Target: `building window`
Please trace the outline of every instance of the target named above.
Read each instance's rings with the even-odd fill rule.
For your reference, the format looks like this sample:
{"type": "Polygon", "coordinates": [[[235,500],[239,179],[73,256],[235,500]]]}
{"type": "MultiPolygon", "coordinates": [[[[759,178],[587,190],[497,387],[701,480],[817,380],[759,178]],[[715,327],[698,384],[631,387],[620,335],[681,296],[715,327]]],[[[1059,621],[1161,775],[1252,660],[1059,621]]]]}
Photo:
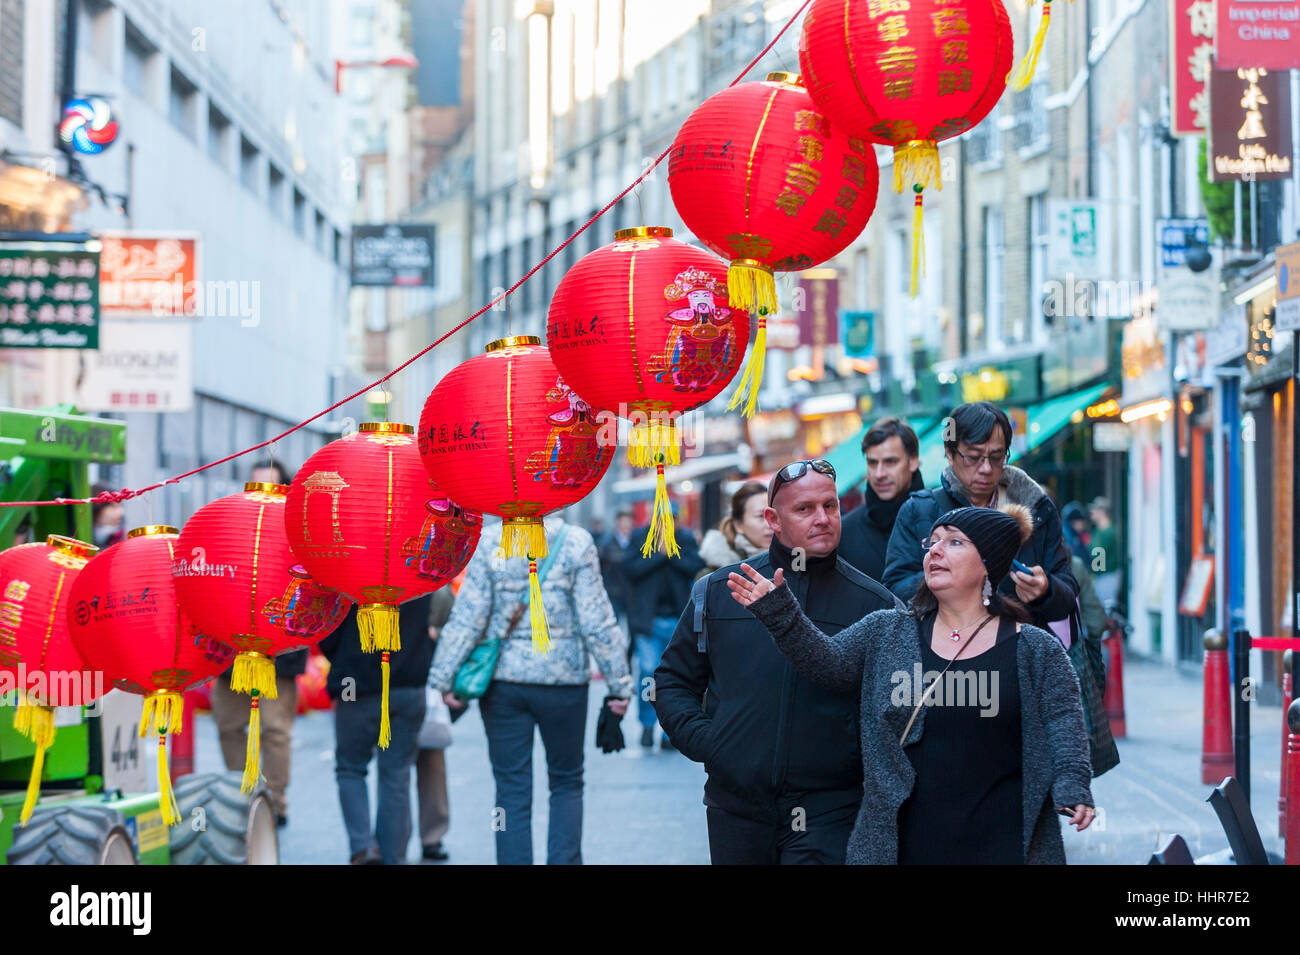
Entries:
{"type": "Polygon", "coordinates": [[[331,229],[332,235],[332,257],[335,264],[340,266],[343,262],[343,237],[341,231],[336,229],[331,229]]]}
{"type": "Polygon", "coordinates": [[[990,164],[1000,162],[1002,158],[1001,134],[999,128],[1001,108],[999,103],[983,120],[967,133],[967,160],[974,164],[986,163],[990,164]]]}
{"type": "Polygon", "coordinates": [[[228,119],[215,107],[210,105],[208,112],[208,132],[207,147],[208,153],[213,162],[226,169],[225,157],[231,130],[231,125],[228,119]]]}
{"type": "Polygon", "coordinates": [[[195,109],[197,89],[180,72],[173,68],[170,75],[169,116],[171,123],[187,137],[192,140],[196,139],[195,109]]]}
{"type": "Polygon", "coordinates": [[[304,196],[295,186],[293,193],[292,223],[295,234],[302,238],[306,238],[307,203],[304,196]]]}
{"type": "Polygon", "coordinates": [[[1047,193],[1028,197],[1029,288],[1028,313],[1029,317],[1033,340],[1042,340],[1044,325],[1044,297],[1046,293],[1048,244],[1047,193]]]}
{"type": "Polygon", "coordinates": [[[285,206],[285,174],[273,163],[268,163],[268,186],[267,199],[273,215],[278,220],[283,221],[285,206]]]}
{"type": "Polygon", "coordinates": [[[255,194],[260,194],[259,167],[259,156],[257,148],[247,139],[240,135],[240,180],[243,185],[255,194]]]}
{"type": "Polygon", "coordinates": [[[993,206],[985,206],[983,210],[984,228],[984,264],[985,318],[989,347],[994,349],[1007,341],[1006,331],[1003,326],[1004,320],[1004,290],[1003,285],[1004,269],[1003,224],[1001,209],[993,206]]]}
{"type": "Polygon", "coordinates": [[[155,50],[137,29],[128,21],[126,25],[124,49],[123,80],[127,89],[141,99],[148,99],[146,88],[146,77],[149,61],[155,54],[155,50]]]}
{"type": "Polygon", "coordinates": [[[326,243],[329,230],[324,217],[320,211],[316,210],[314,214],[313,243],[320,254],[324,255],[328,254],[326,243]]]}

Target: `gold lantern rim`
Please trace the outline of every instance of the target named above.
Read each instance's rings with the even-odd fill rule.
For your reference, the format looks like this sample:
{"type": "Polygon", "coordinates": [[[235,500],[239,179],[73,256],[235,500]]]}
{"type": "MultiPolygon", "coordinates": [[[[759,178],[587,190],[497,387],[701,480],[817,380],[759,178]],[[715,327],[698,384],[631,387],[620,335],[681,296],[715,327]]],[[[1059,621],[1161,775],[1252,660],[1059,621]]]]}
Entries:
{"type": "Polygon", "coordinates": [[[395,422],[363,422],[358,427],[359,433],[404,434],[413,434],[415,429],[413,425],[395,422]]]}
{"type": "Polygon", "coordinates": [[[286,496],[289,489],[289,485],[270,482],[253,482],[252,481],[244,483],[244,492],[259,492],[277,496],[286,496]]]}
{"type": "Polygon", "coordinates": [[[100,550],[97,546],[68,536],[51,534],[47,536],[46,544],[56,550],[74,556],[88,558],[94,557],[100,550]]]}
{"type": "Polygon", "coordinates": [[[492,341],[486,345],[484,351],[487,353],[511,347],[532,346],[541,345],[540,337],[532,335],[521,335],[519,336],[509,336],[492,341]]]}
{"type": "Polygon", "coordinates": [[[173,535],[179,535],[179,529],[173,526],[158,524],[148,524],[130,530],[127,534],[127,538],[133,538],[142,536],[173,535]]]}
{"type": "Polygon", "coordinates": [[[805,87],[800,73],[787,71],[773,71],[766,75],[765,80],[769,82],[776,82],[801,88],[805,87]]]}
{"type": "Polygon", "coordinates": [[[636,226],[617,230],[614,234],[615,241],[621,241],[636,238],[669,238],[673,237],[673,231],[670,227],[658,226],[636,226]]]}

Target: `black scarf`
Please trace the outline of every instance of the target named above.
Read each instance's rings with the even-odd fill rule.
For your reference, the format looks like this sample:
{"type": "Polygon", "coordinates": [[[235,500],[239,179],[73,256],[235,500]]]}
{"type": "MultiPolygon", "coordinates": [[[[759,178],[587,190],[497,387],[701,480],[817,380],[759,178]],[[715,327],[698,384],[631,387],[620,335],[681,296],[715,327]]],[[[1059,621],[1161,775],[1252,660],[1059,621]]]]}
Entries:
{"type": "MultiPolygon", "coordinates": [[[[788,574],[795,572],[793,566],[793,553],[791,549],[780,542],[774,534],[769,545],[769,554],[774,568],[781,567],[788,574]]],[[[820,557],[809,555],[805,556],[803,563],[803,571],[816,576],[834,570],[837,562],[837,551],[833,550],[828,554],[820,557]]]]}
{"type": "Polygon", "coordinates": [[[868,482],[866,486],[866,516],[875,527],[886,533],[891,531],[896,521],[899,510],[912,493],[924,489],[924,484],[919,467],[913,474],[910,485],[906,493],[899,494],[893,500],[882,500],[875,493],[868,482]]]}

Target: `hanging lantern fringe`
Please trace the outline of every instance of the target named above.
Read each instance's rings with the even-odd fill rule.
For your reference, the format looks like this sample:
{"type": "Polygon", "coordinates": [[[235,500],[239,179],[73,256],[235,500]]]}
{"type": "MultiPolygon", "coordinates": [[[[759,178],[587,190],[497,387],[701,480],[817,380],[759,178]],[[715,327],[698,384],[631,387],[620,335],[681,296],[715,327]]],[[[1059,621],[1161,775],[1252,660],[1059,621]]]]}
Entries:
{"type": "Polygon", "coordinates": [[[909,184],[915,193],[912,234],[912,253],[909,291],[912,298],[918,295],[918,277],[925,274],[924,224],[923,213],[923,191],[928,185],[941,190],[942,184],[938,147],[936,140],[913,140],[894,148],[894,191],[901,193],[909,184]]]}
{"type": "Polygon", "coordinates": [[[680,557],[680,549],[675,538],[675,525],[667,490],[662,457],[656,464],[657,480],[651,523],[641,553],[643,557],[648,557],[656,549],[673,557],[680,557]]]}
{"type": "Polygon", "coordinates": [[[503,529],[500,556],[505,559],[522,556],[546,557],[548,551],[544,526],[540,520],[519,521],[507,520],[503,522],[503,529]]]}
{"type": "Polygon", "coordinates": [[[910,281],[910,297],[915,298],[918,293],[918,267],[920,275],[925,275],[925,251],[923,205],[923,194],[921,188],[918,184],[915,188],[914,209],[912,231],[912,251],[910,281]]]}
{"type": "Polygon", "coordinates": [[[390,653],[386,651],[381,654],[381,681],[382,679],[380,726],[378,744],[380,748],[387,749],[391,740],[391,733],[389,704],[391,669],[390,653]]]}
{"type": "Polygon", "coordinates": [[[231,678],[232,690],[237,693],[245,693],[273,699],[277,698],[277,689],[274,663],[272,659],[264,654],[252,651],[238,653],[234,662],[231,678]]]}
{"type": "Polygon", "coordinates": [[[734,410],[745,398],[744,417],[752,417],[756,413],[758,396],[765,364],[766,340],[766,312],[759,310],[756,337],[747,365],[737,389],[728,403],[727,410],[734,410]]]}
{"type": "Polygon", "coordinates": [[[260,779],[260,717],[259,690],[253,689],[250,710],[245,764],[241,787],[241,793],[251,793],[257,786],[260,779]]]}
{"type": "Polygon", "coordinates": [[[548,652],[550,646],[548,625],[540,587],[537,563],[535,559],[530,558],[529,569],[529,582],[530,624],[531,634],[534,650],[544,654],[548,652]]]}
{"type": "Polygon", "coordinates": [[[733,308],[740,308],[751,314],[760,313],[774,314],[777,309],[777,300],[774,273],[772,268],[761,262],[751,259],[737,259],[730,263],[727,274],[729,303],[733,308]]]}
{"type": "Polygon", "coordinates": [[[1051,0],[1043,0],[1043,10],[1040,22],[1026,54],[1008,78],[1008,84],[1012,89],[1017,91],[1024,90],[1032,80],[1035,72],[1037,63],[1043,47],[1050,21],[1051,11],[1051,0]]]}
{"type": "Polygon", "coordinates": [[[169,732],[180,733],[183,713],[183,697],[174,691],[159,690],[145,696],[139,732],[141,738],[153,735],[164,735],[169,732]]]}
{"type": "Polygon", "coordinates": [[[159,733],[158,742],[157,771],[160,789],[160,809],[165,825],[170,826],[177,824],[180,820],[180,814],[175,799],[170,774],[166,743],[167,732],[163,731],[159,733]]]}
{"type": "Polygon", "coordinates": [[[36,748],[25,798],[19,817],[20,824],[25,825],[29,821],[38,800],[46,750],[53,742],[55,734],[53,708],[32,704],[20,692],[18,706],[14,721],[15,729],[34,743],[36,748]]]}
{"type": "Polygon", "coordinates": [[[652,467],[661,458],[670,465],[680,464],[680,436],[675,417],[652,415],[644,421],[639,417],[633,420],[629,436],[629,461],[634,467],[643,468],[652,467]]]}
{"type": "Polygon", "coordinates": [[[361,605],[358,612],[358,626],[362,651],[367,654],[377,651],[396,651],[401,650],[398,607],[388,604],[371,603],[361,605]]]}

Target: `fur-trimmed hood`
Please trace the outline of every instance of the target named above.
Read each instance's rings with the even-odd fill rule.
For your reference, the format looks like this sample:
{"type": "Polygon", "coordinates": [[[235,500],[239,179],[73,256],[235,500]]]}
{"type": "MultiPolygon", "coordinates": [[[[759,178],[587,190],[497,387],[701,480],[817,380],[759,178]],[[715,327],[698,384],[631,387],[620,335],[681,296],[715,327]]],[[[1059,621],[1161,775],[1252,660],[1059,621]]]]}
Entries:
{"type": "MultiPolygon", "coordinates": [[[[1044,489],[1024,471],[1013,466],[1006,465],[998,485],[998,503],[1013,503],[1022,505],[1033,511],[1046,494],[1044,489]]],[[[947,488],[960,492],[969,502],[970,498],[969,493],[956,476],[951,466],[947,465],[943,473],[943,482],[947,488]]]]}
{"type": "Polygon", "coordinates": [[[708,569],[713,570],[749,559],[766,551],[752,545],[743,534],[737,534],[735,546],[730,545],[722,531],[715,528],[708,531],[700,544],[699,552],[708,569]]]}

